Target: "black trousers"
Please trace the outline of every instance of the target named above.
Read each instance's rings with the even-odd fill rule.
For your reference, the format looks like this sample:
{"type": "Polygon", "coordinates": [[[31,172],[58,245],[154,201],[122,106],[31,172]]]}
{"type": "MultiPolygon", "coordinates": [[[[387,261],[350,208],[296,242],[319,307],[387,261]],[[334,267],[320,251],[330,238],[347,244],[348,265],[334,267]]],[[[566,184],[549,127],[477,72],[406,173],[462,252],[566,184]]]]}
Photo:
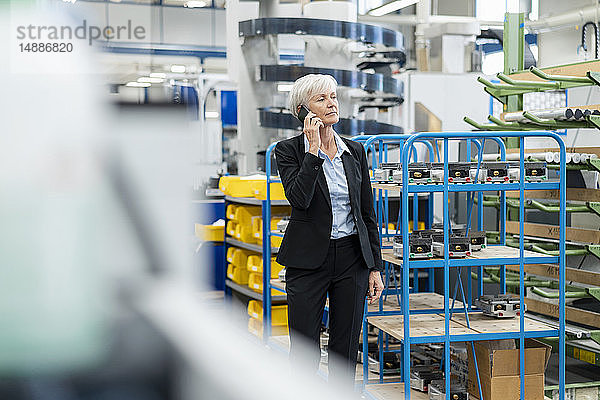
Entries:
{"type": "Polygon", "coordinates": [[[320,328],[327,295],[329,295],[329,381],[349,383],[353,385],[355,372],[359,338],[362,325],[365,297],[367,292],[369,271],[365,264],[357,234],[339,239],[331,240],[325,262],[318,268],[314,270],[291,268],[286,269],[286,287],[288,306],[288,319],[291,345],[290,356],[292,361],[306,364],[309,368],[317,370],[320,358],[320,328]]]}

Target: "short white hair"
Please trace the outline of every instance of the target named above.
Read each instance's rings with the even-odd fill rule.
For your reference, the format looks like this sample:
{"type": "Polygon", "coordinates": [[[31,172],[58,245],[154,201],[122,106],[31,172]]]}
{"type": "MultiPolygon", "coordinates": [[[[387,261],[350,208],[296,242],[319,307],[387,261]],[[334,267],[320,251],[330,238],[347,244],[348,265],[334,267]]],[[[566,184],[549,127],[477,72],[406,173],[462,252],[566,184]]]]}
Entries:
{"type": "Polygon", "coordinates": [[[325,74],[309,74],[300,78],[295,81],[289,95],[289,108],[293,115],[297,117],[298,111],[298,106],[303,105],[301,104],[307,105],[311,97],[318,93],[336,91],[337,86],[337,82],[333,76],[325,74]]]}

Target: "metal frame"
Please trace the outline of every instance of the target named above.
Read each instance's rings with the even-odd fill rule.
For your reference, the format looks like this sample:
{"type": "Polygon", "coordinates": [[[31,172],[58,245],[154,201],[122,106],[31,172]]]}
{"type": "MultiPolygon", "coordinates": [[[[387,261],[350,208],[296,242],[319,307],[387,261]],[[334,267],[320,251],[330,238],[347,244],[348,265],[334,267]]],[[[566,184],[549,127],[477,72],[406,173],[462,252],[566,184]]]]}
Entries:
{"type": "MultiPolygon", "coordinates": [[[[524,220],[524,190],[558,189],[560,193],[559,230],[559,256],[524,257],[524,237],[519,238],[519,257],[484,259],[450,259],[448,252],[448,234],[444,239],[445,248],[443,260],[410,260],[408,246],[404,246],[403,260],[398,263],[402,267],[401,303],[402,313],[392,312],[369,313],[366,309],[363,324],[363,353],[367,350],[368,317],[374,315],[403,315],[404,323],[404,339],[402,343],[402,378],[405,390],[405,398],[410,399],[410,345],[421,343],[445,343],[444,362],[446,377],[450,377],[450,342],[470,342],[482,340],[493,340],[507,338],[519,339],[519,348],[523,350],[525,338],[536,338],[557,336],[559,341],[559,378],[560,400],[565,400],[565,283],[566,191],[565,146],[560,136],[552,132],[535,131],[531,132],[503,132],[500,136],[519,141],[521,156],[520,166],[521,178],[520,183],[505,184],[461,184],[451,185],[445,180],[444,185],[405,185],[401,187],[402,199],[402,228],[403,242],[408,243],[408,229],[409,211],[408,207],[409,193],[423,193],[442,192],[444,197],[443,208],[444,229],[447,233],[450,228],[448,205],[448,197],[450,192],[467,192],[472,197],[476,191],[479,197],[478,229],[482,229],[483,191],[500,191],[502,201],[500,234],[501,244],[505,243],[506,236],[505,229],[506,213],[505,190],[520,190],[520,203],[519,228],[523,232],[524,220]],[[524,265],[539,263],[542,259],[547,263],[559,264],[559,328],[541,331],[525,331],[525,313],[519,313],[519,332],[489,333],[450,335],[450,320],[453,311],[464,313],[469,327],[469,315],[479,312],[470,303],[470,278],[467,303],[458,272],[464,307],[458,309],[450,308],[450,292],[449,271],[451,267],[479,266],[477,291],[478,295],[483,294],[483,265],[501,265],[501,288],[506,293],[506,265],[519,265],[519,295],[521,303],[524,303],[525,286],[524,265]],[[410,316],[423,311],[409,309],[410,270],[417,268],[444,268],[444,335],[417,337],[410,337],[410,316]],[[560,169],[558,182],[533,183],[524,183],[524,143],[525,137],[546,137],[554,139],[560,148],[560,169]]],[[[463,140],[478,144],[481,152],[485,139],[494,140],[501,145],[502,159],[505,158],[503,141],[493,132],[458,132],[430,133],[426,132],[409,135],[395,135],[375,136],[366,140],[364,144],[366,152],[374,141],[395,139],[402,146],[401,161],[410,159],[414,142],[426,140],[443,140],[444,168],[446,176],[448,171],[448,140],[463,140]]],[[[525,351],[520,351],[520,362],[521,393],[525,393],[524,386],[524,364],[525,351]]],[[[364,385],[368,384],[368,365],[363,363],[364,385]]],[[[450,380],[446,379],[446,395],[448,400],[450,395],[450,380]]],[[[408,169],[403,169],[403,182],[408,182],[408,169]]],[[[458,287],[454,287],[454,300],[458,287]]],[[[379,383],[384,381],[381,373],[379,383]]],[[[380,158],[386,157],[380,151],[380,158]]],[[[384,145],[383,152],[388,151],[384,145]]],[[[378,202],[383,201],[380,195],[378,202]]],[[[480,392],[481,398],[481,387],[478,381],[480,392]]]]}

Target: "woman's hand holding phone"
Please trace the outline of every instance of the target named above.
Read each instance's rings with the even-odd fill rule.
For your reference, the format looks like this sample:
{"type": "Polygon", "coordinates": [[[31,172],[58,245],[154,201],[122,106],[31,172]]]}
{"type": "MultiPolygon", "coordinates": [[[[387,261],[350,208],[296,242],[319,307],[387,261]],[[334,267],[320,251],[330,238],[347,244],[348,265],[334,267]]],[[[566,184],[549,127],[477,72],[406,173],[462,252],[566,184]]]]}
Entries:
{"type": "Polygon", "coordinates": [[[304,126],[303,131],[307,138],[309,142],[309,152],[316,156],[318,154],[318,150],[321,144],[321,141],[319,128],[324,126],[322,120],[313,113],[309,111],[304,120],[304,126]]]}

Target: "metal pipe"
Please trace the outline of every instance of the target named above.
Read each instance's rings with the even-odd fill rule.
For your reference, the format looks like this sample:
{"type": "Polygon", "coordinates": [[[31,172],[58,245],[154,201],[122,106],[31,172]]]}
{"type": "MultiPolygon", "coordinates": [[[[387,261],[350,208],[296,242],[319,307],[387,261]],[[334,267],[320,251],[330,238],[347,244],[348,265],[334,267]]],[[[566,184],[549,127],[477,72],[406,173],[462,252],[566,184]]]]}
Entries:
{"type": "MultiPolygon", "coordinates": [[[[538,118],[543,119],[552,119],[564,121],[568,120],[573,117],[574,113],[572,109],[563,107],[563,108],[550,109],[546,110],[528,111],[528,113],[538,118]]],[[[510,112],[504,114],[504,120],[508,122],[527,122],[528,118],[524,115],[525,112],[518,111],[516,112],[510,112]]]]}
{"type": "MultiPolygon", "coordinates": [[[[560,292],[551,292],[545,291],[536,287],[532,287],[531,290],[535,294],[545,298],[556,299],[560,297],[560,292]]],[[[564,298],[582,298],[589,297],[588,293],[585,291],[566,291],[564,298]]]]}

